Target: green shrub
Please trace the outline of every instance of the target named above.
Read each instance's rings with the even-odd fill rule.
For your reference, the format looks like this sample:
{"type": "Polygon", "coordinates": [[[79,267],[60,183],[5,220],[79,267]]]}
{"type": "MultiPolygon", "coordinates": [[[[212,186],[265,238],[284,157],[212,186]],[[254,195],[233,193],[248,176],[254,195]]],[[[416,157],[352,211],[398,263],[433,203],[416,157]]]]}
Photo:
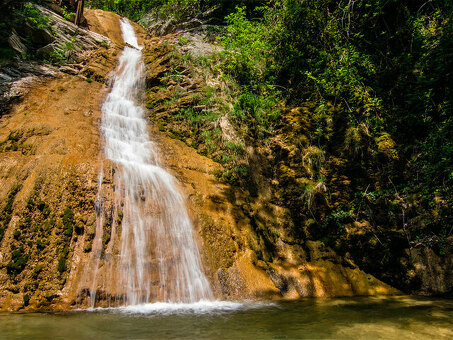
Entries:
{"type": "Polygon", "coordinates": [[[36,245],[38,250],[42,250],[44,249],[46,245],[42,240],[38,239],[36,242],[36,245]]]}
{"type": "Polygon", "coordinates": [[[21,249],[17,249],[12,252],[12,257],[11,261],[7,264],[6,268],[9,275],[15,276],[21,273],[25,267],[28,260],[29,256],[28,254],[24,255],[23,252],[23,247],[19,248],[21,249]]]}
{"type": "Polygon", "coordinates": [[[324,221],[322,226],[325,228],[331,226],[336,228],[341,227],[343,223],[350,222],[352,217],[352,213],[349,211],[344,211],[341,206],[334,211],[328,215],[326,217],[324,221]]]}
{"type": "Polygon", "coordinates": [[[24,306],[28,306],[29,304],[30,299],[30,295],[29,294],[25,294],[24,296],[23,294],[23,298],[24,306]]]}
{"type": "Polygon", "coordinates": [[[9,61],[16,56],[16,52],[13,50],[9,48],[0,48],[0,66],[3,62],[7,62],[9,61]]]}
{"type": "Polygon", "coordinates": [[[66,6],[62,6],[63,13],[63,17],[67,20],[72,22],[75,19],[76,13],[68,11],[67,7],[66,6]]]}
{"type": "Polygon", "coordinates": [[[71,210],[68,206],[64,211],[62,218],[64,229],[64,236],[69,239],[72,237],[74,229],[74,214],[72,210],[71,210]]]}
{"type": "Polygon", "coordinates": [[[30,3],[27,3],[23,5],[23,14],[25,18],[26,21],[34,28],[39,30],[43,29],[47,29],[51,30],[51,22],[48,16],[42,14],[34,5],[30,3]]]}
{"type": "Polygon", "coordinates": [[[57,269],[60,274],[64,273],[67,269],[66,262],[66,258],[62,256],[60,258],[59,256],[58,262],[57,269]]]}
{"type": "Polygon", "coordinates": [[[3,239],[4,233],[7,228],[12,217],[13,207],[13,203],[16,196],[20,189],[20,187],[16,185],[17,186],[13,186],[8,195],[5,206],[3,208],[0,213],[0,241],[3,239]]]}

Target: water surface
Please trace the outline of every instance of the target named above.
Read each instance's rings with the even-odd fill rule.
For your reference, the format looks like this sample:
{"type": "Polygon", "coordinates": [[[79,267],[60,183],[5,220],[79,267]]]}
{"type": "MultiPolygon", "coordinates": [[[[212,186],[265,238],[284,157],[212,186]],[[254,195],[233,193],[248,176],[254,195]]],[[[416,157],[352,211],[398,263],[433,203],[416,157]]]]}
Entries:
{"type": "Polygon", "coordinates": [[[7,339],[160,339],[280,339],[453,339],[453,301],[445,299],[428,299],[405,297],[384,298],[311,299],[295,302],[259,303],[220,303],[211,301],[192,304],[175,305],[163,303],[143,305],[118,309],[100,309],[59,313],[0,314],[0,339],[7,339]]]}

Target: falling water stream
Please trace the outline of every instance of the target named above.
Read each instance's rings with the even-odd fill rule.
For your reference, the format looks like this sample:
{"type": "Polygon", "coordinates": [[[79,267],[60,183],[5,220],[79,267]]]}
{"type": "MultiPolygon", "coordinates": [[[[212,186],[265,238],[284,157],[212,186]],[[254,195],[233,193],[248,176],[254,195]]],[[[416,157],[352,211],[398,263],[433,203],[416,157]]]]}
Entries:
{"type": "MultiPolygon", "coordinates": [[[[113,82],[113,86],[102,107],[102,122],[101,127],[105,140],[105,157],[112,162],[115,169],[114,180],[114,188],[118,203],[116,207],[121,207],[121,225],[112,229],[112,235],[116,232],[120,235],[118,240],[119,254],[118,265],[112,265],[102,277],[97,274],[100,266],[100,249],[102,241],[102,214],[98,214],[98,226],[95,239],[93,243],[95,257],[89,270],[94,273],[91,284],[91,303],[94,308],[96,299],[95,295],[99,286],[113,285],[106,280],[114,280],[122,292],[121,305],[135,305],[153,302],[193,303],[202,300],[211,300],[213,296],[209,283],[201,268],[200,256],[194,236],[192,224],[186,209],[184,200],[177,188],[175,179],[159,165],[155,145],[149,139],[144,109],[136,102],[143,83],[143,68],[142,53],[132,26],[126,19],[121,19],[121,27],[124,41],[129,45],[124,48],[113,82]]],[[[100,175],[100,187],[103,181],[100,175]]]]}

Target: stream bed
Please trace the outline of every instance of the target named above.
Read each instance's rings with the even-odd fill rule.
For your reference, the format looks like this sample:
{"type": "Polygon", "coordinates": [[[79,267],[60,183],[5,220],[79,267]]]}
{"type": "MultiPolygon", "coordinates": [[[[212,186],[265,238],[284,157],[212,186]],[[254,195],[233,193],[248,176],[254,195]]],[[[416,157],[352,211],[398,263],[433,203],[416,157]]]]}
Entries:
{"type": "Polygon", "coordinates": [[[0,339],[155,339],[159,340],[172,339],[361,339],[453,339],[453,299],[430,299],[401,296],[398,297],[376,298],[367,297],[326,299],[310,299],[294,302],[245,303],[223,302],[200,302],[192,304],[171,304],[167,303],[147,304],[122,308],[83,310],[79,311],[46,313],[0,313],[0,339]]]}

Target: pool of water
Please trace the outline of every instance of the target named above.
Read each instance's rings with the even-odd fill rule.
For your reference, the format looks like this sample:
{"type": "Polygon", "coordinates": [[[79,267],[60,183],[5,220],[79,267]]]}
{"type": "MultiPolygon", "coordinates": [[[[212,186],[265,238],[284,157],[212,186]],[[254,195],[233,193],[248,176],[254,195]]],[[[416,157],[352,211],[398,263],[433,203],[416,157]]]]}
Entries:
{"type": "Polygon", "coordinates": [[[187,305],[167,304],[161,303],[122,308],[50,313],[0,313],[0,339],[155,339],[159,340],[174,339],[340,339],[453,339],[453,300],[445,299],[427,299],[407,297],[383,298],[310,299],[294,302],[257,303],[205,302],[187,305]]]}

